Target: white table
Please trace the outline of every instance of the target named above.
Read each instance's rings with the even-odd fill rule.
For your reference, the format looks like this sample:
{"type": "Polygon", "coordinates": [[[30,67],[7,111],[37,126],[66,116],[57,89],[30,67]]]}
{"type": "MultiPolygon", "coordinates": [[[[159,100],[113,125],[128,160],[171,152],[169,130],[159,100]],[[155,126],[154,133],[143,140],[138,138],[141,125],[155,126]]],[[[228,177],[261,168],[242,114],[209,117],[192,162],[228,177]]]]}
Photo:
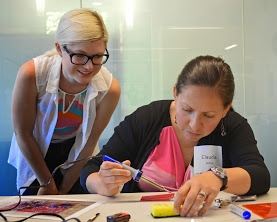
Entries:
{"type": "MultiPolygon", "coordinates": [[[[91,200],[102,200],[106,201],[106,202],[95,208],[85,213],[78,217],[82,222],[87,222],[88,219],[93,217],[97,213],[101,214],[93,221],[98,222],[103,222],[107,221],[106,217],[110,215],[115,214],[120,212],[124,212],[130,214],[131,216],[130,222],[136,222],[159,221],[157,222],[174,221],[207,222],[225,222],[230,221],[234,222],[238,221],[249,221],[261,218],[253,213],[250,220],[246,220],[239,216],[233,213],[226,207],[222,208],[218,208],[214,206],[209,209],[204,216],[200,217],[195,216],[190,218],[184,217],[172,217],[162,218],[156,219],[152,217],[150,213],[151,209],[151,204],[158,203],[173,203],[173,201],[167,202],[140,201],[142,196],[155,195],[162,194],[164,193],[159,193],[133,193],[119,194],[114,197],[107,197],[95,194],[78,195],[48,196],[52,198],[62,199],[91,200]]],[[[277,188],[271,188],[267,194],[259,196],[256,201],[246,202],[239,202],[235,204],[239,205],[254,203],[260,203],[277,202],[277,188]]],[[[220,192],[217,198],[230,199],[231,195],[224,192],[220,192]]],[[[30,219],[26,221],[52,221],[50,220],[30,219]]],[[[16,218],[8,218],[12,220],[16,220],[16,218]]],[[[1,197],[2,202],[5,197],[1,197]]],[[[37,195],[36,198],[40,198],[37,195]]]]}

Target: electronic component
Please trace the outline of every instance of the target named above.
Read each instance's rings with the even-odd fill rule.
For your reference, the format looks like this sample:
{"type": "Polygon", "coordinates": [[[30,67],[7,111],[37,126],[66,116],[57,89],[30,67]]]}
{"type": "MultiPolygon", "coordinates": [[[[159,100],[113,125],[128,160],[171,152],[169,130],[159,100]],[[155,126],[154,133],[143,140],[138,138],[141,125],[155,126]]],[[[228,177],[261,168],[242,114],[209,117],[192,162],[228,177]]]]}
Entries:
{"type": "Polygon", "coordinates": [[[242,196],[234,195],[230,197],[232,203],[233,202],[248,201],[252,201],[257,200],[257,196],[256,195],[244,196],[242,196]]]}
{"type": "Polygon", "coordinates": [[[215,201],[214,205],[219,208],[226,206],[228,206],[231,202],[229,200],[225,199],[226,200],[219,198],[214,200],[215,201]]]}
{"type": "Polygon", "coordinates": [[[227,206],[232,203],[236,202],[249,201],[253,201],[257,199],[257,195],[245,196],[234,195],[230,197],[230,200],[226,199],[218,198],[213,201],[215,201],[214,206],[218,207],[219,208],[226,206],[227,206]]]}

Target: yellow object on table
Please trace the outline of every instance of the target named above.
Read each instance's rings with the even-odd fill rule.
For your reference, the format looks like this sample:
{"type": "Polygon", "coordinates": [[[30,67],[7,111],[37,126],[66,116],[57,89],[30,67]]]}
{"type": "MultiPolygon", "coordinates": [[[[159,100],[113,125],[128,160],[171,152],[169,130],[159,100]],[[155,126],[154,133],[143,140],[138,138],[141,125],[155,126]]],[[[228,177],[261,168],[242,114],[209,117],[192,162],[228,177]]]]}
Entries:
{"type": "Polygon", "coordinates": [[[156,218],[161,217],[166,217],[177,216],[181,215],[179,213],[175,213],[174,210],[174,205],[172,204],[152,204],[151,207],[151,212],[152,216],[156,218]]]}

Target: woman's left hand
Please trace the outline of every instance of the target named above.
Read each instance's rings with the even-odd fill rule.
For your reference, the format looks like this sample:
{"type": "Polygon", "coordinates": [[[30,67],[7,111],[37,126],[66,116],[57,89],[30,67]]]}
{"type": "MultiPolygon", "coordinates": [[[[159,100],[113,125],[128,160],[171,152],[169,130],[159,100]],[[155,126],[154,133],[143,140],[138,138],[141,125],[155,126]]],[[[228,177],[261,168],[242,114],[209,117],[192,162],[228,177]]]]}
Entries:
{"type": "Polygon", "coordinates": [[[214,202],[214,200],[217,196],[219,192],[222,185],[221,179],[215,175],[210,171],[203,173],[192,178],[185,183],[178,191],[175,195],[174,206],[174,212],[180,212],[180,216],[185,216],[192,217],[198,210],[198,215],[201,216],[207,211],[214,202]],[[182,204],[182,209],[181,207],[182,204]]]}

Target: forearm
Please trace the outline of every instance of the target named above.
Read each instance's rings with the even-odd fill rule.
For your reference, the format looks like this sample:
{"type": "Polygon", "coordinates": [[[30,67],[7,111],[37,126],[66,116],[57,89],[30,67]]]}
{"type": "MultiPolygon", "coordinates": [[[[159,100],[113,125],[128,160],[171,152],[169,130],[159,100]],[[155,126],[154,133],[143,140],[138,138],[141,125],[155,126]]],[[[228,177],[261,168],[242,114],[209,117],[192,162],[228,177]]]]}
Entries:
{"type": "MultiPolygon", "coordinates": [[[[67,169],[65,174],[61,185],[59,189],[59,191],[62,195],[68,193],[74,184],[80,176],[82,168],[86,164],[88,160],[83,160],[83,161],[75,163],[69,168],[67,169]]],[[[94,150],[95,150],[96,145],[101,133],[104,130],[98,128],[98,124],[99,120],[95,120],[95,122],[90,136],[87,142],[87,143],[77,158],[78,159],[82,159],[88,157],[92,155],[94,150]]]]}
{"type": "Polygon", "coordinates": [[[64,175],[62,182],[59,188],[59,194],[68,194],[71,189],[78,179],[83,165],[75,163],[73,166],[67,169],[65,174],[64,175]]]}
{"type": "Polygon", "coordinates": [[[223,191],[230,193],[239,195],[243,195],[247,193],[249,190],[251,186],[251,178],[248,172],[245,170],[241,168],[235,167],[237,168],[227,168],[225,169],[227,173],[228,176],[227,189],[223,191]]]}
{"type": "Polygon", "coordinates": [[[257,195],[267,193],[270,188],[270,175],[268,170],[264,163],[256,163],[258,164],[254,164],[241,167],[244,168],[249,174],[251,178],[251,186],[248,192],[247,191],[247,195],[257,195]]]}
{"type": "Polygon", "coordinates": [[[33,136],[34,135],[26,135],[18,134],[17,132],[16,136],[18,144],[22,153],[30,166],[35,174],[37,179],[41,185],[46,184],[49,180],[51,176],[51,174],[45,162],[44,158],[38,145],[33,136]]]}
{"type": "Polygon", "coordinates": [[[83,149],[78,156],[76,160],[78,160],[83,159],[82,161],[74,163],[72,166],[67,169],[64,175],[63,180],[59,189],[59,193],[62,194],[67,194],[78,179],[80,176],[81,171],[84,165],[87,163],[88,159],[85,159],[83,158],[86,158],[92,155],[93,152],[97,143],[99,136],[95,136],[93,139],[93,137],[89,137],[92,139],[89,139],[86,145],[83,149]]]}

